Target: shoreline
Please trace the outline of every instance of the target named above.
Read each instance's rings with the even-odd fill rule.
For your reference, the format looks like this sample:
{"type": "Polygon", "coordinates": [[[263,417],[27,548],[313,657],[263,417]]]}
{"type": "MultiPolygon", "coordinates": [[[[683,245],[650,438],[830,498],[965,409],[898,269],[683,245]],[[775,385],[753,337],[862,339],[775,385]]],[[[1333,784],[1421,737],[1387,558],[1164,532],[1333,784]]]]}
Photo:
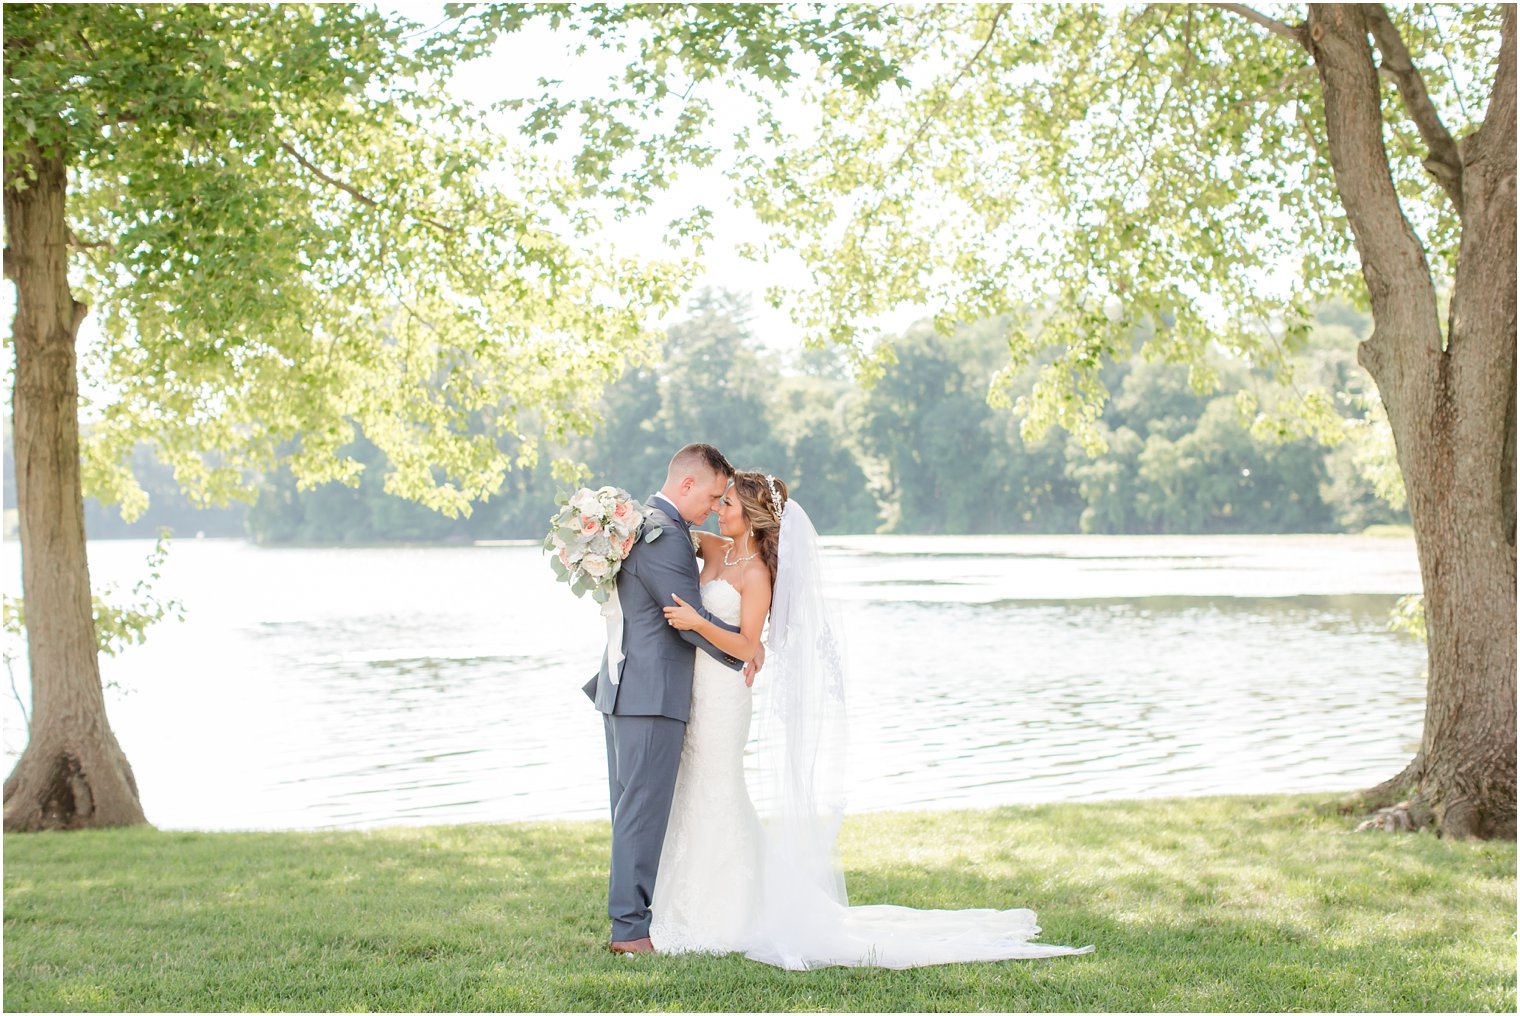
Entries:
{"type": "MultiPolygon", "coordinates": [[[[1406,525],[1376,525],[1359,532],[1174,533],[1082,533],[1078,532],[966,534],[950,533],[858,533],[820,534],[820,541],[826,546],[847,550],[862,540],[909,544],[914,541],[941,542],[964,540],[989,541],[1067,541],[1078,539],[1115,546],[1127,541],[1179,542],[1192,540],[1205,541],[1297,540],[1320,542],[1339,540],[1414,541],[1413,528],[1406,525]]],[[[262,550],[422,549],[453,549],[477,547],[542,547],[542,537],[461,539],[445,540],[382,540],[359,542],[293,542],[261,543],[245,535],[201,535],[186,533],[169,535],[168,543],[244,543],[262,550]]],[[[156,535],[89,537],[86,543],[108,545],[138,543],[152,545],[157,539],[156,535]]],[[[0,543],[15,543],[17,534],[7,534],[0,543]]]]}
{"type": "MultiPolygon", "coordinates": [[[[1098,799],[1036,801],[980,805],[953,803],[940,807],[898,807],[864,810],[845,809],[842,823],[902,820],[918,822],[931,821],[941,817],[982,816],[991,819],[1011,818],[1055,809],[1164,808],[1258,803],[1268,801],[1313,803],[1316,812],[1332,819],[1341,803],[1366,787],[1345,790],[1313,791],[1289,793],[1244,791],[1237,793],[1107,797],[1098,799]]],[[[370,825],[343,826],[211,828],[187,826],[161,827],[150,820],[147,824],[119,829],[145,829],[168,835],[223,836],[302,836],[361,835],[456,830],[509,829],[539,830],[581,826],[589,830],[610,827],[610,819],[572,816],[447,822],[398,822],[370,825]]],[[[1349,811],[1344,817],[1350,829],[1365,816],[1349,811]]],[[[6,837],[37,835],[32,833],[6,833],[6,837]]],[[[115,830],[80,830],[95,833],[115,830]]]]}

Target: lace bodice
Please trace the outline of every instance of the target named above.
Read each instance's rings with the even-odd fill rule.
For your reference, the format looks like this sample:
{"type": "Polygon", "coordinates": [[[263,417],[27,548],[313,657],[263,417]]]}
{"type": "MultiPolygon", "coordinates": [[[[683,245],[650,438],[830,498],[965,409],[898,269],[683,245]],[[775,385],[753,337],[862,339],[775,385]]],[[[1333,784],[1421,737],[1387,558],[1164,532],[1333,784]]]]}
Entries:
{"type": "Polygon", "coordinates": [[[704,608],[717,617],[730,624],[738,625],[741,615],[741,596],[737,590],[727,579],[719,577],[710,580],[701,586],[702,601],[704,608]]]}

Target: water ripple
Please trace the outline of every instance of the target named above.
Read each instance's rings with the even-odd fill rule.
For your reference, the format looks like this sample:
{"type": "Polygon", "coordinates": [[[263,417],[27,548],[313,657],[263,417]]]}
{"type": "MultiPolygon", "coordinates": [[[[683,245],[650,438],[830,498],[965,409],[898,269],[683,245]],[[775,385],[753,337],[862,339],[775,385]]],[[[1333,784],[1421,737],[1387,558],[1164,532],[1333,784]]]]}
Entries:
{"type": "MultiPolygon", "coordinates": [[[[830,540],[827,558],[848,648],[852,810],[949,807],[1163,795],[1346,789],[1375,782],[1401,767],[1418,742],[1424,702],[1423,648],[1385,628],[1395,597],[1419,588],[1412,546],[1400,541],[1329,538],[862,537],[830,540]]],[[[131,691],[109,699],[113,725],[136,770],[150,817],[163,828],[278,828],[606,817],[602,723],[579,690],[600,656],[603,626],[592,604],[566,596],[533,547],[264,551],[236,541],[184,541],[173,549],[160,592],[189,606],[187,622],[155,629],[147,645],[103,661],[105,676],[131,691]]],[[[120,541],[89,546],[95,578],[129,586],[149,545],[120,541]]],[[[5,715],[7,751],[15,755],[19,714],[11,701],[5,715]]]]}

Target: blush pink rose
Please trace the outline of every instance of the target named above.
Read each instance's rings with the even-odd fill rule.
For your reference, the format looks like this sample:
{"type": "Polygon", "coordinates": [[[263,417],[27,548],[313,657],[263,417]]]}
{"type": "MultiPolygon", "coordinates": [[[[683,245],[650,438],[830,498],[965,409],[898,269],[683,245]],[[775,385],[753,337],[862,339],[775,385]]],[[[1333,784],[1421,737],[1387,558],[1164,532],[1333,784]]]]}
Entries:
{"type": "Polygon", "coordinates": [[[601,530],[600,520],[588,515],[581,516],[581,535],[594,535],[601,530]]]}
{"type": "Polygon", "coordinates": [[[620,549],[620,556],[626,559],[630,551],[636,540],[636,534],[630,533],[623,543],[620,549]]]}

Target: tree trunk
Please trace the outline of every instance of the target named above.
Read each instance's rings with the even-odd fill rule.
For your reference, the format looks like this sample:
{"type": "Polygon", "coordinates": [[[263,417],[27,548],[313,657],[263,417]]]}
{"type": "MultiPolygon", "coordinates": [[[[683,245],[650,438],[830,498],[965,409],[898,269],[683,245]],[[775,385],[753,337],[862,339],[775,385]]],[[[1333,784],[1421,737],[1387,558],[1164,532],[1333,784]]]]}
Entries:
{"type": "Polygon", "coordinates": [[[7,236],[5,271],[15,283],[18,303],[13,326],[15,357],[13,432],[25,606],[32,690],[31,728],[27,747],[4,785],[4,830],[9,831],[127,825],[145,823],[132,770],[108,723],[99,671],[87,562],[80,474],[75,338],[87,308],[72,298],[67,279],[66,171],[61,158],[29,144],[24,158],[36,175],[30,178],[21,160],[6,159],[4,201],[7,236]]]}
{"type": "Polygon", "coordinates": [[[1387,410],[1408,495],[1421,569],[1428,637],[1429,673],[1424,731],[1419,755],[1404,772],[1373,792],[1410,796],[1409,812],[1431,815],[1444,836],[1513,838],[1516,834],[1516,659],[1515,428],[1516,311],[1514,10],[1505,9],[1499,66],[1485,124],[1462,143],[1462,236],[1447,339],[1443,342],[1434,286],[1423,247],[1402,213],[1389,170],[1379,103],[1379,84],[1363,5],[1325,5],[1310,5],[1309,42],[1324,91],[1329,146],[1337,187],[1356,240],[1374,316],[1374,332],[1359,348],[1359,359],[1375,379],[1387,410]]]}

